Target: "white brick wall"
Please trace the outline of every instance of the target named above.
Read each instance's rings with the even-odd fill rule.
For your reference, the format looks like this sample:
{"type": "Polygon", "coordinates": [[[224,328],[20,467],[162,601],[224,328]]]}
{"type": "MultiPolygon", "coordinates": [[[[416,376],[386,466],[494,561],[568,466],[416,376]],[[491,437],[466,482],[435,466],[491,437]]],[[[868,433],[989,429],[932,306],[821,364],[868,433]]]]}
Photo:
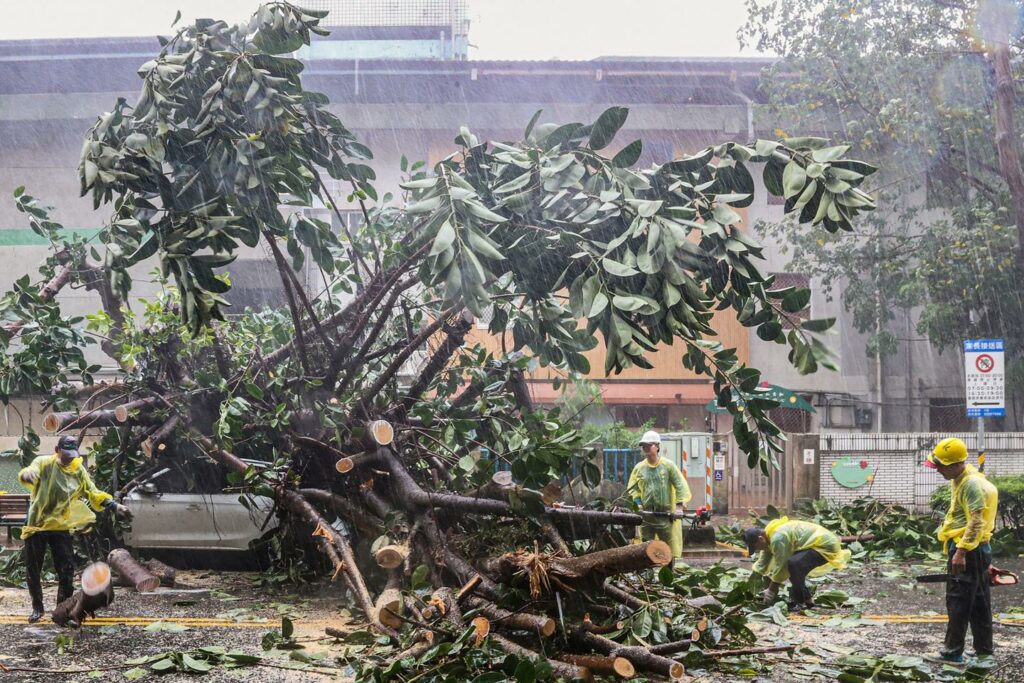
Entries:
{"type": "MultiPolygon", "coordinates": [[[[820,497],[840,502],[849,502],[868,495],[887,503],[896,503],[912,509],[928,511],[931,492],[945,482],[937,472],[922,465],[924,459],[936,442],[951,435],[964,439],[972,455],[969,462],[976,462],[977,434],[932,434],[928,433],[880,434],[821,434],[819,461],[820,497]],[[875,471],[874,480],[856,489],[845,488],[836,482],[831,472],[832,464],[843,457],[868,461],[875,471]]],[[[986,472],[990,475],[1024,474],[1024,433],[986,433],[986,472]]]]}

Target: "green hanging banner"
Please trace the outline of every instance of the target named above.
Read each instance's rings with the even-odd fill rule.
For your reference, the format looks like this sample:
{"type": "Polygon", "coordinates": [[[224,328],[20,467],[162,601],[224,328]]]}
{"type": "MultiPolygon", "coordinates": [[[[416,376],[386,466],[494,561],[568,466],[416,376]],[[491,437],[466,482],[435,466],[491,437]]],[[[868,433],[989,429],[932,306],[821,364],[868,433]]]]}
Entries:
{"type": "MultiPolygon", "coordinates": [[[[780,402],[778,408],[801,410],[812,413],[816,412],[815,408],[802,397],[791,390],[780,386],[762,382],[756,393],[757,397],[766,398],[780,402]]],[[[713,399],[705,405],[707,411],[711,413],[720,414],[728,412],[727,410],[718,406],[717,399],[713,399]]],[[[755,394],[748,394],[737,400],[741,409],[745,403],[744,399],[755,394]]]]}

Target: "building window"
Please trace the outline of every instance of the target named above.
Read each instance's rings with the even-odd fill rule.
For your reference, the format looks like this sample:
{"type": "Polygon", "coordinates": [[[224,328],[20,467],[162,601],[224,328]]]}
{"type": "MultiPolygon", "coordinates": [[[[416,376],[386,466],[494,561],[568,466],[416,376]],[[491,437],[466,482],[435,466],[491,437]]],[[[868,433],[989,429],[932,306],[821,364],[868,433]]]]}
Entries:
{"type": "Polygon", "coordinates": [[[810,432],[811,422],[811,415],[807,411],[788,408],[776,408],[768,411],[768,417],[786,433],[794,433],[801,434],[810,432]]]}
{"type": "Polygon", "coordinates": [[[971,421],[966,415],[966,400],[961,397],[947,397],[943,398],[929,398],[929,431],[946,432],[962,432],[971,430],[971,421]]]}
{"type": "Polygon", "coordinates": [[[616,418],[623,423],[627,428],[636,429],[643,427],[653,420],[653,428],[665,429],[668,425],[668,406],[627,405],[623,406],[616,406],[615,410],[616,418]]]}
{"type": "MultiPolygon", "coordinates": [[[[777,290],[795,287],[804,289],[809,288],[809,276],[799,273],[784,273],[771,273],[775,278],[774,284],[771,290],[777,290]]],[[[794,329],[797,325],[793,323],[805,321],[811,318],[811,309],[809,305],[802,310],[795,313],[787,313],[786,317],[782,317],[780,321],[782,325],[783,329],[794,329]]]]}

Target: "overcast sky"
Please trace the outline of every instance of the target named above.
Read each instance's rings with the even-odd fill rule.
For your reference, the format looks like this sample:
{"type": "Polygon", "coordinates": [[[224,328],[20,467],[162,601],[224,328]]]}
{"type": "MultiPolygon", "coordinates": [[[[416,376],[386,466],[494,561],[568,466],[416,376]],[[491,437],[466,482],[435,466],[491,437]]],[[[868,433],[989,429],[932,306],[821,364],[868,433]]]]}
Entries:
{"type": "MultiPolygon", "coordinates": [[[[752,53],[749,49],[741,53],[735,35],[745,16],[742,0],[469,0],[471,59],[587,59],[603,55],[688,56],[731,56],[752,53]]],[[[237,21],[247,17],[260,2],[253,0],[0,0],[3,10],[0,25],[0,40],[40,38],[154,35],[168,33],[177,9],[182,11],[183,21],[202,16],[237,21]]]]}

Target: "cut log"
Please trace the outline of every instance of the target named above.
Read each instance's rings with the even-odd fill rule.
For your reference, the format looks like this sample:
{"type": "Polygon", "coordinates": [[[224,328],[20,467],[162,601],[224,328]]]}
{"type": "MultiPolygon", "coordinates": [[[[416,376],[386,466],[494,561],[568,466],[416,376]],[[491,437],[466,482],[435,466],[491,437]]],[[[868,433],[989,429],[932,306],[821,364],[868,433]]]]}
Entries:
{"type": "Polygon", "coordinates": [[[557,625],[555,620],[545,615],[538,615],[526,612],[513,612],[503,609],[484,599],[476,597],[469,597],[465,603],[472,609],[479,610],[482,614],[490,619],[493,626],[500,629],[519,630],[535,633],[544,638],[550,637],[555,633],[557,625]]]}
{"type": "Polygon", "coordinates": [[[507,652],[521,657],[535,660],[541,658],[545,659],[551,666],[552,670],[556,677],[568,680],[577,679],[587,681],[593,681],[593,674],[588,668],[572,664],[564,661],[543,657],[537,652],[529,649],[499,634],[491,634],[490,638],[507,652]]]}
{"type": "Polygon", "coordinates": [[[154,575],[158,578],[162,587],[174,587],[176,579],[176,569],[156,559],[150,559],[145,562],[145,567],[154,575]]]}
{"type": "Polygon", "coordinates": [[[688,638],[687,639],[665,643],[653,646],[649,648],[652,653],[659,655],[669,655],[681,652],[688,651],[691,647],[693,643],[692,639],[688,638]]]}
{"type": "Polygon", "coordinates": [[[682,680],[685,675],[685,668],[681,663],[653,653],[646,648],[634,646],[624,646],[607,638],[578,629],[572,633],[572,639],[578,644],[609,656],[620,656],[629,660],[638,670],[657,674],[668,678],[672,681],[682,680]]]}
{"type": "Polygon", "coordinates": [[[588,669],[595,674],[614,675],[623,679],[630,679],[635,676],[636,670],[632,663],[624,657],[613,657],[601,655],[580,655],[564,653],[560,655],[561,659],[567,663],[588,669]]]}
{"type": "Polygon", "coordinates": [[[162,425],[147,439],[142,443],[142,449],[147,456],[153,457],[155,453],[159,453],[165,450],[167,446],[166,442],[174,431],[179,422],[179,418],[177,414],[173,415],[162,425]]]}
{"type": "Polygon", "coordinates": [[[510,583],[523,576],[529,577],[531,581],[531,591],[538,597],[534,587],[538,580],[545,585],[554,580],[569,584],[586,580],[599,585],[607,576],[667,565],[672,561],[671,549],[666,542],[655,540],[643,543],[613,548],[568,558],[522,550],[483,561],[482,568],[485,572],[506,582],[510,583]]]}
{"type": "Polygon", "coordinates": [[[856,542],[866,542],[875,540],[875,533],[862,533],[864,534],[852,535],[848,535],[840,536],[840,541],[845,544],[856,542]]]}
{"type": "Polygon", "coordinates": [[[111,568],[105,563],[99,562],[90,565],[83,570],[81,580],[82,588],[56,606],[51,616],[54,623],[62,627],[71,626],[76,628],[81,625],[86,618],[95,616],[95,612],[102,608],[106,607],[113,602],[114,596],[111,568]]]}
{"type": "Polygon", "coordinates": [[[139,592],[150,592],[159,587],[161,580],[142,565],[125,549],[114,549],[108,554],[107,561],[112,569],[139,592]]]}
{"type": "Polygon", "coordinates": [[[96,410],[80,414],[76,412],[55,412],[47,414],[43,421],[43,426],[49,433],[56,433],[61,431],[83,429],[91,427],[101,428],[121,426],[115,417],[114,410],[96,410]]]}
{"type": "Polygon", "coordinates": [[[401,574],[393,571],[384,590],[377,599],[374,606],[374,612],[378,621],[388,627],[397,630],[402,626],[403,622],[401,617],[403,613],[403,597],[400,589],[401,581],[401,574]]]}
{"type": "Polygon", "coordinates": [[[389,570],[394,569],[402,565],[409,551],[407,545],[389,544],[378,548],[374,553],[374,559],[377,564],[384,569],[389,570]]]}
{"type": "Polygon", "coordinates": [[[491,628],[490,620],[483,616],[478,616],[473,618],[471,623],[474,629],[474,646],[479,647],[490,632],[491,628]]]}
{"type": "Polygon", "coordinates": [[[377,446],[386,446],[392,443],[394,439],[394,429],[390,422],[380,419],[369,422],[367,425],[367,430],[377,446]]]}
{"type": "Polygon", "coordinates": [[[119,405],[114,408],[114,413],[115,419],[119,422],[124,423],[128,421],[134,411],[146,410],[158,404],[158,400],[154,397],[148,397],[119,405]]]}
{"type": "Polygon", "coordinates": [[[372,461],[374,453],[370,452],[366,452],[340,458],[335,464],[335,469],[341,474],[345,474],[349,472],[359,465],[372,461]]]}

